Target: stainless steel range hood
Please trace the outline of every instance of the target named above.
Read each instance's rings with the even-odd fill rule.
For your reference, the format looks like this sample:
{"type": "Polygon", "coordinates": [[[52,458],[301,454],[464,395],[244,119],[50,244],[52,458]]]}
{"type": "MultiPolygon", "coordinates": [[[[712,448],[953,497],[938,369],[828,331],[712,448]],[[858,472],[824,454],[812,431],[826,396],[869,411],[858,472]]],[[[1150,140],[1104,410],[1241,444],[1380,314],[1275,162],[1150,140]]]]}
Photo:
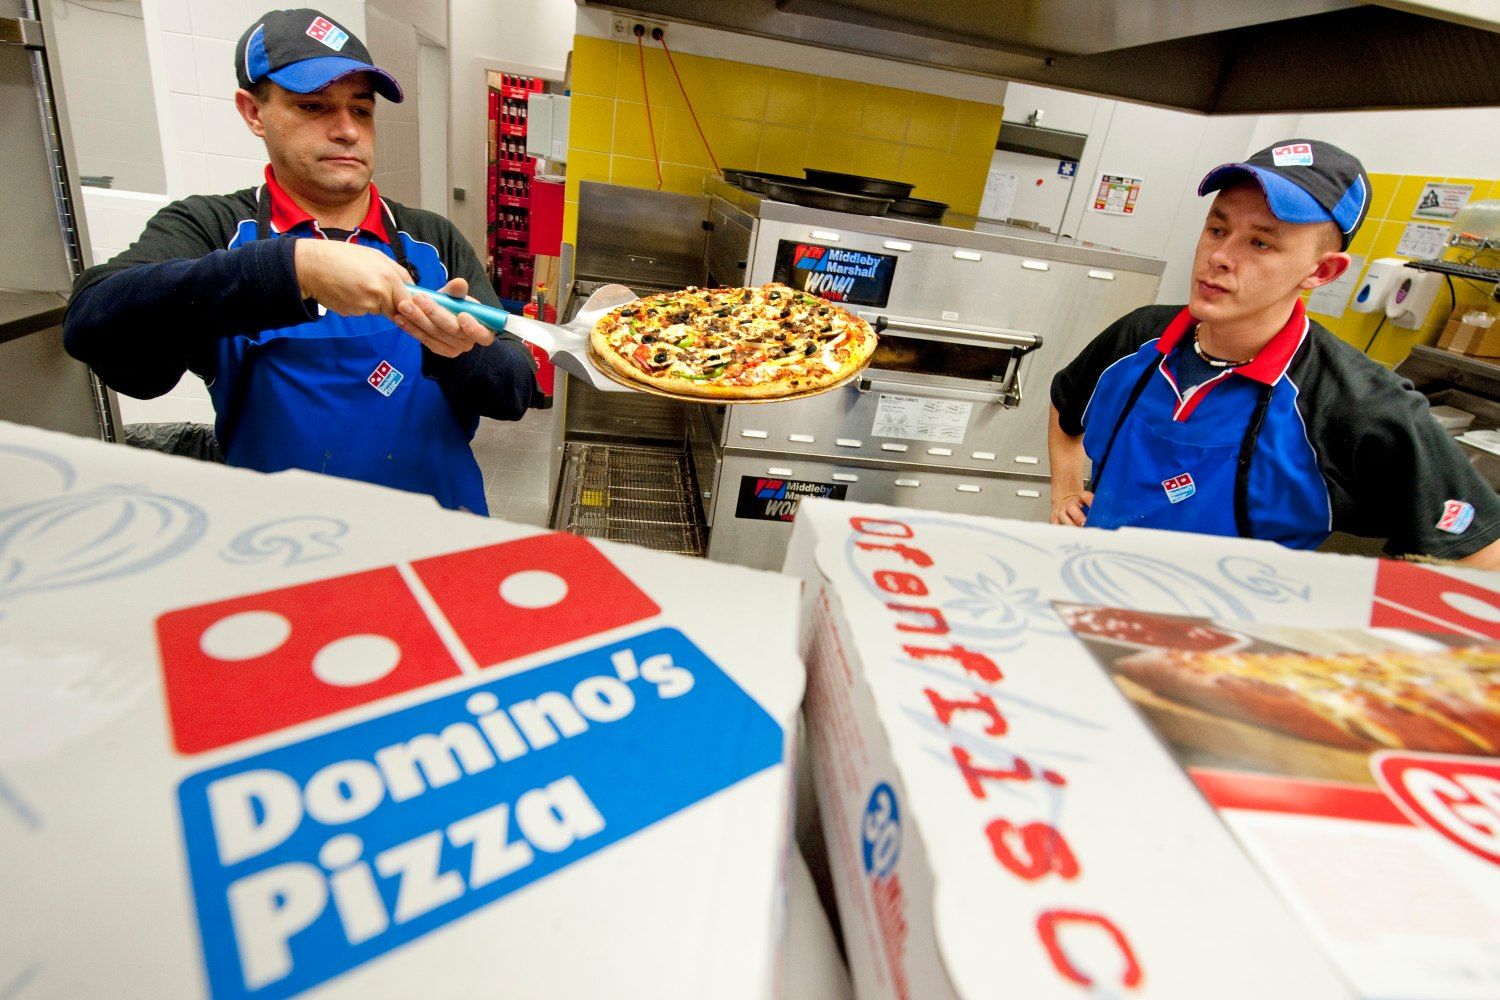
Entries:
{"type": "Polygon", "coordinates": [[[1376,4],[1337,0],[855,0],[631,0],[625,4],[577,0],[580,4],[910,62],[1211,114],[1500,105],[1500,0],[1382,0],[1376,4]]]}

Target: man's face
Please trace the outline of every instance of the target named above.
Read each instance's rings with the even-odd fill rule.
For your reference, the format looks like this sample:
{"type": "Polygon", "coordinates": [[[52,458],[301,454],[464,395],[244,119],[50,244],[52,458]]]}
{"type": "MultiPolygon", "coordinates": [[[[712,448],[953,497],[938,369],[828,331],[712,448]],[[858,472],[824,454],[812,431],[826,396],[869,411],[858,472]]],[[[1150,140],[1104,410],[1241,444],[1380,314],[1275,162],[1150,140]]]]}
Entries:
{"type": "Polygon", "coordinates": [[[1282,222],[1272,214],[1260,186],[1248,180],[1219,192],[1210,208],[1196,250],[1189,307],[1194,318],[1209,323],[1232,323],[1279,310],[1292,296],[1336,278],[1346,266],[1347,257],[1329,246],[1331,223],[1297,224],[1282,222]]]}
{"type": "Polygon", "coordinates": [[[278,180],[284,185],[333,198],[361,193],[368,187],[373,170],[375,125],[374,120],[375,95],[366,73],[348,75],[311,94],[299,94],[272,84],[265,101],[252,101],[258,108],[258,114],[239,103],[252,132],[264,139],[278,180]]]}

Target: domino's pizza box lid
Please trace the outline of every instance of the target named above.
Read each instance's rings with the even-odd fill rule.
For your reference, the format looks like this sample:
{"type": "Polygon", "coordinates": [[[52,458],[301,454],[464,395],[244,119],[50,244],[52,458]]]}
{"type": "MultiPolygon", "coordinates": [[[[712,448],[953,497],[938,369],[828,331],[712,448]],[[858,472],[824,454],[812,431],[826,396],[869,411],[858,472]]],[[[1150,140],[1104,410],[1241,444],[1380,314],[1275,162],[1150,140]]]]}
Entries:
{"type": "MultiPolygon", "coordinates": [[[[1056,601],[1311,628],[1397,626],[1438,618],[1478,636],[1497,638],[1498,575],[1282,549],[1268,543],[1141,530],[1100,531],[816,500],[800,507],[785,570],[813,584],[804,595],[811,749],[855,983],[861,996],[982,997],[1003,988],[1028,997],[1074,996],[1086,979],[1127,997],[1350,996],[1352,980],[1329,947],[1326,922],[1305,921],[1304,903],[1271,882],[1174,759],[1053,608],[1056,601]]],[[[1491,942],[1500,917],[1484,907],[1473,937],[1491,942]]]]}
{"type": "Polygon", "coordinates": [[[268,476],[0,423],[0,866],[0,991],[19,996],[279,997],[284,996],[772,996],[777,988],[791,802],[788,745],[804,683],[795,643],[795,580],[443,511],[424,497],[299,472],[268,476]]]}

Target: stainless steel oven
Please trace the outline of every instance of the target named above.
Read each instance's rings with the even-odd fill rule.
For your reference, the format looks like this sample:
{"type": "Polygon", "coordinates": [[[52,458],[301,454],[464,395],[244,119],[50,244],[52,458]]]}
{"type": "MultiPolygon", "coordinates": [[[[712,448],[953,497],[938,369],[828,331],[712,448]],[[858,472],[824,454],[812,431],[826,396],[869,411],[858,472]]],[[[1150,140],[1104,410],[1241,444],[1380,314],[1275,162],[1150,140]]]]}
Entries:
{"type": "Polygon", "coordinates": [[[881,348],[861,378],[838,390],[799,401],[698,408],[688,416],[687,430],[709,532],[709,557],[764,568],[780,567],[797,501],[818,496],[1045,521],[1049,508],[1046,433],[1051,377],[1097,333],[1122,314],[1154,300],[1164,262],[976,219],[950,217],[942,224],[834,213],[779,203],[709,180],[708,282],[729,285],[786,281],[841,300],[881,330],[881,348]]]}

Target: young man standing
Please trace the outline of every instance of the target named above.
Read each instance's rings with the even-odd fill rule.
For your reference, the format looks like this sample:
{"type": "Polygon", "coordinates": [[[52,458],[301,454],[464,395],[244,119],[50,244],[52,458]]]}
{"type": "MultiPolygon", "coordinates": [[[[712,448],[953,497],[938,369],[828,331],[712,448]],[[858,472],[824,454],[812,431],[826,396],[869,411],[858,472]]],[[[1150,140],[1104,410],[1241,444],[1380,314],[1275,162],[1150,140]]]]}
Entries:
{"type": "Polygon", "coordinates": [[[1316,548],[1334,529],[1385,540],[1393,555],[1421,554],[1500,569],[1500,501],[1429,414],[1427,401],[1407,383],[1307,318],[1299,294],[1337,279],[1351,265],[1347,248],[1369,207],[1370,183],[1361,163],[1344,151],[1316,140],[1291,139],[1209,172],[1199,187],[1200,195],[1217,191],[1195,254],[1189,305],[1140,308],[1111,325],[1053,380],[1049,435],[1053,524],[1111,527],[1127,525],[1260,538],[1299,548],[1316,548]]]}
{"type": "Polygon", "coordinates": [[[535,385],[531,360],[519,341],[490,333],[468,316],[456,317],[406,289],[407,283],[499,305],[473,250],[447,219],[383,199],[372,182],[376,93],[395,103],[404,99],[396,79],[373,64],[362,42],[326,15],[305,9],[271,12],[247,29],[236,48],[237,110],[269,154],[264,185],[227,195],[189,197],[160,211],[131,249],[79,277],[64,324],[66,347],[117,391],[144,399],[162,395],[190,369],[206,381],[216,410],[216,433],[228,464],[269,472],[299,468],[430,494],[446,507],[486,513],[482,476],[469,446],[481,416],[513,420],[525,414],[535,385]]]}

